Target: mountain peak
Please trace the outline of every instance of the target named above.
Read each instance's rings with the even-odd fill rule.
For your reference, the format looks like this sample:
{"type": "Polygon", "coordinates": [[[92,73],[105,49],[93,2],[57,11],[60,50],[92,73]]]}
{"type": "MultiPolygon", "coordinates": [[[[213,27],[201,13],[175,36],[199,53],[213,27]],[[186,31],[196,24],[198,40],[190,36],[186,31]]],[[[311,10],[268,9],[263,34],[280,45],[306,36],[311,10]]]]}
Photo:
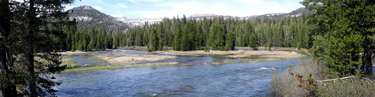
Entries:
{"type": "Polygon", "coordinates": [[[75,7],[75,9],[89,10],[97,10],[92,7],[87,5],[82,5],[84,6],[75,7]]]}
{"type": "Polygon", "coordinates": [[[86,6],[81,6],[68,10],[70,19],[76,19],[78,23],[78,27],[82,29],[100,28],[105,29],[108,31],[124,31],[129,28],[127,24],[117,20],[113,17],[105,14],[101,12],[90,6],[88,6],[84,5],[86,6]]]}

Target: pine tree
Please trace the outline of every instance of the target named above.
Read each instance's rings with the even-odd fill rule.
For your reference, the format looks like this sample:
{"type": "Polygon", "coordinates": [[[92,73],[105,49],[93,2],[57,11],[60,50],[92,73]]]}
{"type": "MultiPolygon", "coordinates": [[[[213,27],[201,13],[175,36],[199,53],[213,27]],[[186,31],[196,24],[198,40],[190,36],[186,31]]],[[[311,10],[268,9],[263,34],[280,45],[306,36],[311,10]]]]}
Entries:
{"type": "Polygon", "coordinates": [[[249,43],[250,48],[254,48],[252,49],[257,50],[257,48],[259,44],[258,39],[256,34],[255,36],[255,33],[251,35],[250,38],[250,45],[249,43]]]}
{"type": "Polygon", "coordinates": [[[227,33],[226,37],[227,35],[226,44],[226,49],[224,50],[234,50],[235,48],[235,37],[233,33],[234,32],[231,32],[227,33]]]}
{"type": "Polygon", "coordinates": [[[267,42],[267,47],[268,51],[272,51],[272,42],[273,44],[272,39],[269,39],[268,44],[267,42]]]}
{"type": "Polygon", "coordinates": [[[374,36],[375,28],[374,24],[375,20],[373,19],[375,8],[375,1],[371,0],[351,0],[347,1],[337,0],[330,1],[312,0],[306,0],[302,2],[307,8],[316,10],[317,12],[310,17],[311,21],[310,24],[313,29],[311,35],[313,35],[315,40],[312,49],[314,58],[320,59],[324,60],[330,69],[330,72],[333,74],[343,76],[351,75],[355,74],[356,68],[362,64],[361,69],[366,74],[370,74],[372,70],[371,62],[372,56],[374,52],[371,49],[373,48],[371,36],[374,36]],[[358,55],[362,52],[362,61],[358,55]]]}
{"type": "MultiPolygon", "coordinates": [[[[12,59],[18,57],[18,62],[7,61],[13,63],[7,63],[10,64],[19,65],[19,67],[13,67],[15,69],[13,72],[23,76],[14,76],[18,78],[14,78],[10,77],[10,80],[17,81],[16,83],[9,83],[9,87],[15,85],[22,87],[19,91],[21,91],[26,95],[33,97],[40,96],[49,96],[50,93],[52,96],[55,91],[52,87],[58,84],[50,79],[51,76],[41,77],[40,75],[49,74],[61,71],[66,67],[60,65],[60,55],[55,52],[60,51],[62,47],[59,42],[64,40],[65,36],[63,29],[66,22],[67,13],[63,12],[64,4],[68,4],[72,3],[72,0],[55,1],[43,2],[35,0],[30,0],[27,2],[19,2],[17,1],[11,2],[7,5],[2,5],[9,2],[6,0],[1,0],[1,7],[7,6],[11,6],[11,13],[7,14],[12,17],[7,18],[13,26],[10,26],[10,33],[15,33],[14,41],[7,41],[14,45],[19,45],[19,47],[11,48],[16,50],[17,54],[9,56],[12,59]],[[21,67],[27,67],[25,68],[19,68],[21,67]],[[26,88],[28,90],[23,90],[26,88]]],[[[9,92],[2,92],[4,96],[15,92],[9,92]]]]}

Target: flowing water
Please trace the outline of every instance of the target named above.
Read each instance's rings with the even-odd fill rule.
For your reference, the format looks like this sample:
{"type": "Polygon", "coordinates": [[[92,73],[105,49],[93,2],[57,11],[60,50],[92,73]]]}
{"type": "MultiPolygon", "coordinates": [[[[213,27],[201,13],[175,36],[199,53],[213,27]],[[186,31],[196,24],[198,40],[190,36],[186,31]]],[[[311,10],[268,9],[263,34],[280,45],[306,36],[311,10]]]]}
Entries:
{"type": "MultiPolygon", "coordinates": [[[[73,96],[77,97],[98,96],[117,96],[121,97],[126,96],[142,96],[140,97],[149,96],[163,96],[194,97],[211,96],[215,97],[222,96],[246,97],[261,96],[274,96],[269,90],[269,85],[271,81],[272,74],[277,72],[276,70],[264,69],[274,67],[281,71],[285,69],[290,65],[294,65],[301,61],[311,59],[307,58],[293,59],[269,62],[247,63],[240,63],[220,65],[211,65],[210,62],[219,61],[230,61],[239,62],[234,60],[212,57],[198,57],[180,56],[176,59],[161,61],[164,62],[169,62],[173,61],[184,62],[190,64],[196,64],[191,66],[185,66],[181,65],[177,66],[150,67],[144,68],[134,68],[115,70],[88,71],[76,72],[65,72],[55,75],[57,81],[62,81],[62,84],[56,88],[60,91],[56,93],[59,96],[73,96]],[[202,63],[209,63],[207,64],[200,64],[202,63]]],[[[133,52],[120,52],[118,53],[133,54],[150,54],[142,51],[135,51],[133,52]]],[[[117,53],[112,51],[97,52],[100,53],[117,53]]]]}

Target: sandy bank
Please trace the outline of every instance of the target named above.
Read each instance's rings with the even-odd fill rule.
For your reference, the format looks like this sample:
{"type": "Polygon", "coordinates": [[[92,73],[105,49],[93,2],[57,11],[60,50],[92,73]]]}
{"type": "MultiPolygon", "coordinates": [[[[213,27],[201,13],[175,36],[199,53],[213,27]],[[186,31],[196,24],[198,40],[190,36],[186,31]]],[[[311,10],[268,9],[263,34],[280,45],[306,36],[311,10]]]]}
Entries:
{"type": "Polygon", "coordinates": [[[108,61],[108,63],[113,64],[132,64],[146,62],[152,62],[165,60],[178,58],[176,56],[160,55],[137,55],[121,54],[95,54],[93,55],[101,59],[108,61]]]}
{"type": "Polygon", "coordinates": [[[58,52],[59,54],[64,55],[70,55],[83,54],[88,53],[90,52],[77,51],[71,52],[73,51],[67,51],[65,52],[58,52]]]}
{"type": "Polygon", "coordinates": [[[263,51],[245,50],[227,51],[222,51],[212,50],[209,52],[204,52],[203,50],[189,51],[174,51],[170,50],[168,51],[156,51],[156,53],[161,54],[168,54],[183,55],[188,56],[207,55],[222,55],[231,58],[248,58],[250,57],[255,58],[253,57],[262,58],[281,58],[286,59],[300,57],[306,56],[295,52],[283,51],[271,51],[273,52],[267,51],[263,51]]]}

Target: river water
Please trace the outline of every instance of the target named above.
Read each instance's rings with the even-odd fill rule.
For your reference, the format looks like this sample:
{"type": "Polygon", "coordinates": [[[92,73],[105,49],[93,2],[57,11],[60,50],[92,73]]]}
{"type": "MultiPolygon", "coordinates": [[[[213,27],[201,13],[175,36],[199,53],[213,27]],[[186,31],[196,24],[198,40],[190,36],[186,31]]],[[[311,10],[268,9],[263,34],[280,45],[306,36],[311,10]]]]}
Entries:
{"type": "MultiPolygon", "coordinates": [[[[311,59],[309,58],[291,59],[278,61],[251,63],[240,63],[220,65],[211,65],[210,62],[217,61],[235,61],[235,60],[212,57],[199,57],[179,56],[179,58],[170,60],[163,61],[163,62],[176,61],[192,64],[197,64],[199,65],[185,66],[181,65],[177,66],[149,67],[145,68],[134,68],[115,70],[86,71],[78,72],[65,72],[55,75],[57,81],[62,81],[61,85],[56,87],[59,92],[55,93],[59,96],[89,97],[94,96],[102,96],[106,97],[111,96],[119,97],[128,96],[146,97],[153,96],[163,97],[167,96],[188,97],[196,97],[211,96],[216,97],[221,96],[244,97],[263,96],[267,97],[274,96],[269,90],[272,75],[277,70],[263,69],[260,68],[266,68],[275,67],[279,70],[282,71],[288,67],[288,65],[294,65],[301,61],[311,59]],[[200,64],[202,63],[209,63],[207,64],[200,64]]],[[[118,52],[118,53],[149,54],[149,53],[142,51],[135,51],[131,52],[118,52]]],[[[117,53],[113,51],[112,51],[97,52],[100,53],[117,53]]]]}

